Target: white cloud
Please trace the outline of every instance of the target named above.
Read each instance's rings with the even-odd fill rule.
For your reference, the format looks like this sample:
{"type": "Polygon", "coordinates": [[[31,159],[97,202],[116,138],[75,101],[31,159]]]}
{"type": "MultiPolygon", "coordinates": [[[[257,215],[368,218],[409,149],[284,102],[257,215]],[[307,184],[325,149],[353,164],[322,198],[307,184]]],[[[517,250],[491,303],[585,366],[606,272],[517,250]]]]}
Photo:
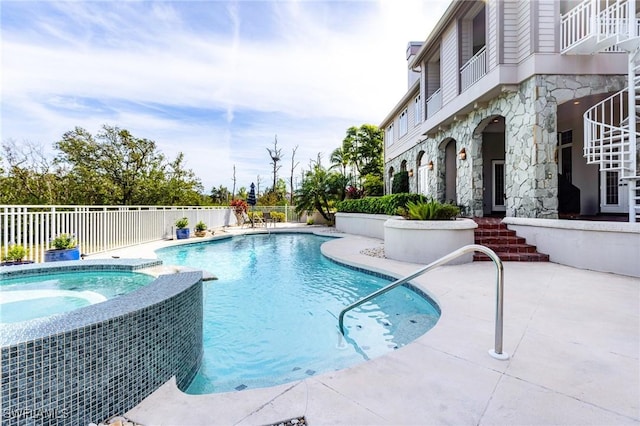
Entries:
{"type": "Polygon", "coordinates": [[[64,132],[80,126],[95,134],[104,123],[126,128],[137,136],[154,140],[170,159],[180,150],[186,153],[186,163],[202,180],[207,190],[220,184],[231,187],[232,166],[236,164],[239,186],[246,186],[259,175],[268,182],[271,171],[266,147],[271,147],[276,133],[285,156],[281,173],[288,180],[292,147],[300,145],[295,158],[304,166],[321,151],[326,160],[333,149],[339,146],[347,127],[367,122],[378,124],[406,91],[405,49],[408,41],[424,40],[449,1],[431,2],[420,1],[292,2],[97,2],[31,3],[28,9],[16,2],[3,3],[2,26],[2,139],[31,140],[42,143],[58,141],[64,132]],[[191,111],[198,111],[196,118],[185,117],[191,111]]]}

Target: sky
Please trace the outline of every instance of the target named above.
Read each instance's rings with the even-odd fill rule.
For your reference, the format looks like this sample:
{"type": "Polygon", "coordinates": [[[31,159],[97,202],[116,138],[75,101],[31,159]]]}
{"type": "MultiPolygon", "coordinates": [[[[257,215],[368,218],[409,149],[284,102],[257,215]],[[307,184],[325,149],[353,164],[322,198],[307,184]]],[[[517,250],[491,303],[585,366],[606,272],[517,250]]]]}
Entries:
{"type": "Polygon", "coordinates": [[[95,135],[106,125],[129,130],[135,137],[153,140],[169,161],[183,151],[186,167],[194,171],[203,184],[206,193],[221,185],[232,190],[234,165],[236,172],[236,189],[260,181],[261,191],[272,184],[272,165],[267,148],[272,148],[276,136],[282,155],[279,177],[289,180],[293,150],[297,145],[295,176],[299,176],[320,153],[324,166],[328,166],[331,152],[340,146],[348,128],[366,123],[378,125],[407,91],[406,49],[408,41],[424,41],[451,0],[255,1],[242,0],[230,1],[58,1],[1,0],[0,5],[1,80],[0,97],[0,140],[39,145],[47,155],[53,155],[53,145],[66,132],[80,126],[95,135]]]}

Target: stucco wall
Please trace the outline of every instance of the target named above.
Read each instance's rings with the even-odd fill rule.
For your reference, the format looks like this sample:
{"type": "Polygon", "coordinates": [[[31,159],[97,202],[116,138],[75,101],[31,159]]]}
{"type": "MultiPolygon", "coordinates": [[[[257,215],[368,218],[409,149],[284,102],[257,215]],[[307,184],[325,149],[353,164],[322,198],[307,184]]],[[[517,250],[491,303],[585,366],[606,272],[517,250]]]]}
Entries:
{"type": "Polygon", "coordinates": [[[640,277],[640,223],[601,222],[533,219],[519,218],[505,218],[504,223],[511,229],[516,231],[519,236],[526,238],[527,242],[536,246],[540,252],[549,254],[550,261],[583,269],[640,277]]]}

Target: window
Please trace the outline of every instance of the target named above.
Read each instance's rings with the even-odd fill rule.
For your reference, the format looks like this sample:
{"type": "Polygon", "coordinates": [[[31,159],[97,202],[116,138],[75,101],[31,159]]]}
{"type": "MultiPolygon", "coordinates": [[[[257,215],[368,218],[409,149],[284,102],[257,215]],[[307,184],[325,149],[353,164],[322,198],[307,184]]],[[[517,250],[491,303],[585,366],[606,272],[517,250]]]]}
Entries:
{"type": "Polygon", "coordinates": [[[420,125],[421,121],[421,98],[419,94],[415,99],[414,102],[414,126],[420,125]]]}
{"type": "Polygon", "coordinates": [[[387,147],[393,144],[393,125],[392,123],[387,129],[386,133],[385,142],[387,147]]]}
{"type": "Polygon", "coordinates": [[[403,136],[407,133],[408,129],[408,112],[406,108],[400,115],[399,120],[399,137],[403,136]]]}

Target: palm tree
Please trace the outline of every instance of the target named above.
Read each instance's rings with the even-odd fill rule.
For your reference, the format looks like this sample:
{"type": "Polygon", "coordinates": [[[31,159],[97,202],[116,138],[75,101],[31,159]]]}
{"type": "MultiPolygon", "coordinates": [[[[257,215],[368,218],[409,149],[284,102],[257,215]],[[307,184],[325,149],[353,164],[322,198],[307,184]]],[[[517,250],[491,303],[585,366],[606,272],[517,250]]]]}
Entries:
{"type": "Polygon", "coordinates": [[[337,148],[332,152],[330,157],[331,165],[330,169],[332,169],[340,167],[342,171],[342,174],[346,176],[346,169],[350,162],[348,153],[345,151],[344,146],[337,148]]]}
{"type": "Polygon", "coordinates": [[[305,173],[302,183],[295,196],[296,202],[296,212],[299,214],[305,211],[311,211],[316,210],[322,215],[324,219],[331,223],[333,222],[333,207],[336,202],[344,199],[346,187],[348,180],[344,175],[335,172],[331,172],[324,168],[319,161],[311,164],[310,170],[305,173]]]}

